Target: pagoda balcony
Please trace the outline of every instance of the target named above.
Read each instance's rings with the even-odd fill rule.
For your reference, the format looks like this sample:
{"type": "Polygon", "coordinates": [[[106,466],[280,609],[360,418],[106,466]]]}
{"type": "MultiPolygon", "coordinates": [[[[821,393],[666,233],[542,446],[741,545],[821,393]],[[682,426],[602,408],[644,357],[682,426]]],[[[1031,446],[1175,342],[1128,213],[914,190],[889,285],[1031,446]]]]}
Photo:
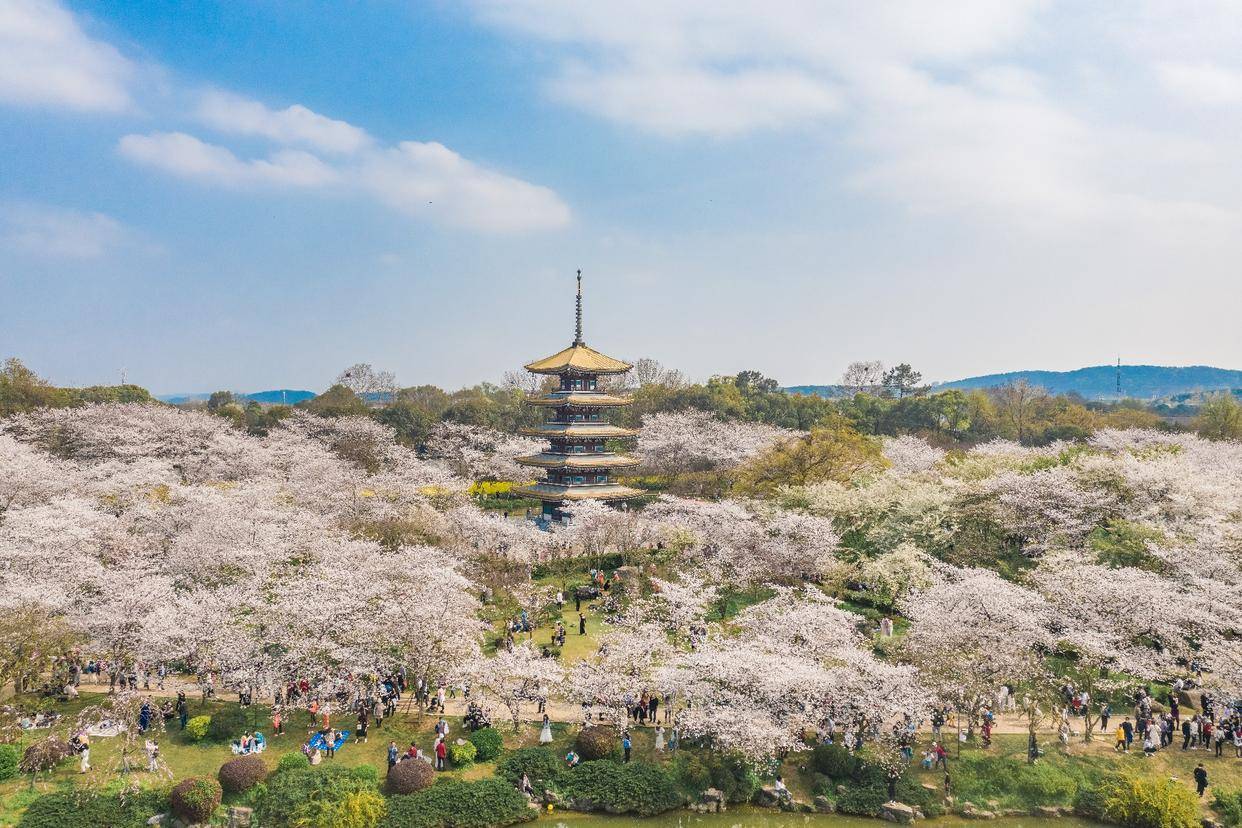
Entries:
{"type": "Polygon", "coordinates": [[[519,433],[525,436],[540,438],[562,437],[571,438],[625,438],[637,436],[637,431],[602,422],[581,421],[563,422],[550,421],[533,428],[522,428],[519,433]]]}
{"type": "Polygon", "coordinates": [[[617,396],[601,392],[569,391],[554,391],[542,396],[528,398],[524,401],[531,406],[548,407],[622,407],[632,404],[632,399],[627,396],[617,396]]]}
{"type": "Polygon", "coordinates": [[[630,468],[638,466],[641,462],[638,458],[612,453],[564,453],[545,451],[538,454],[514,458],[516,462],[522,465],[548,469],[599,470],[630,468]]]}
{"type": "Polygon", "coordinates": [[[533,485],[514,488],[513,492],[519,496],[531,497],[547,501],[612,500],[622,500],[644,495],[643,491],[612,482],[593,484],[559,484],[540,482],[533,485]]]}

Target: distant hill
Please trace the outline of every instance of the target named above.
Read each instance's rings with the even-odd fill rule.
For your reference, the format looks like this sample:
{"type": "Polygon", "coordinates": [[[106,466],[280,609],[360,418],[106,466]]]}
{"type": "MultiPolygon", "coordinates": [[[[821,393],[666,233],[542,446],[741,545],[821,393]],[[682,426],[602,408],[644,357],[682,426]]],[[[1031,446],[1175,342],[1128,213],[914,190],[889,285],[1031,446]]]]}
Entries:
{"type": "Polygon", "coordinates": [[[849,396],[850,392],[845,386],[837,385],[802,385],[786,387],[783,390],[789,393],[809,395],[832,398],[849,396]]]}
{"type": "MultiPolygon", "coordinates": [[[[1205,366],[1178,367],[1145,365],[1121,365],[1121,396],[1142,399],[1155,399],[1199,392],[1242,388],[1242,371],[1205,366]]],[[[956,388],[969,389],[996,387],[1023,380],[1054,393],[1076,393],[1088,399],[1117,399],[1117,365],[1100,365],[1062,372],[1034,370],[976,376],[939,384],[938,389],[956,388]]]]}
{"type": "MultiPolygon", "coordinates": [[[[315,392],[304,390],[278,389],[235,395],[240,399],[246,401],[254,401],[264,405],[272,405],[285,403],[291,405],[310,399],[316,396],[315,392]]],[[[204,393],[187,393],[157,396],[158,400],[175,405],[182,405],[195,402],[204,402],[210,397],[211,392],[204,393]]]]}

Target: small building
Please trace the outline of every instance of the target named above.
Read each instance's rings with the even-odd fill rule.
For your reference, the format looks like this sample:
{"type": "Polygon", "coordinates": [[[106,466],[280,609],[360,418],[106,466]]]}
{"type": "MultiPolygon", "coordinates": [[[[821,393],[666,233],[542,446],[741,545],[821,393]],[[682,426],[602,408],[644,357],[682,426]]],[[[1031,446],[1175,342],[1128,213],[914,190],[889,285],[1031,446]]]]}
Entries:
{"type": "Polygon", "coordinates": [[[575,337],[570,347],[544,359],[529,363],[524,368],[535,374],[557,376],[560,386],[550,393],[527,399],[528,404],[549,409],[549,418],[538,427],[522,430],[521,434],[548,439],[550,446],[537,454],[515,458],[517,463],[543,470],[544,476],[533,485],[516,489],[515,494],[541,499],[543,519],[560,521],[563,517],[561,508],[564,504],[590,499],[608,502],[621,501],[640,495],[642,491],[619,484],[612,478],[616,472],[640,464],[636,458],[608,450],[608,441],[636,438],[637,431],[616,426],[608,421],[607,411],[632,404],[629,396],[612,393],[602,389],[599,378],[627,373],[632,367],[629,363],[609,357],[586,345],[582,329],[582,278],[579,270],[577,280],[575,337]]]}

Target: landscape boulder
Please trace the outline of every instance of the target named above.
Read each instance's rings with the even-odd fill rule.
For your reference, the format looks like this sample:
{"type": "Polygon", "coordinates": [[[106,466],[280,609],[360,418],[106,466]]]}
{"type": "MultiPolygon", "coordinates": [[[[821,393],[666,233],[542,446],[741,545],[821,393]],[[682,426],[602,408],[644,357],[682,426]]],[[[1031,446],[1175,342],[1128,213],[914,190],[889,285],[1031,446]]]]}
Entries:
{"type": "Polygon", "coordinates": [[[890,822],[904,824],[909,824],[915,822],[915,815],[914,810],[911,806],[895,801],[890,801],[881,805],[879,815],[881,819],[890,822]]]}

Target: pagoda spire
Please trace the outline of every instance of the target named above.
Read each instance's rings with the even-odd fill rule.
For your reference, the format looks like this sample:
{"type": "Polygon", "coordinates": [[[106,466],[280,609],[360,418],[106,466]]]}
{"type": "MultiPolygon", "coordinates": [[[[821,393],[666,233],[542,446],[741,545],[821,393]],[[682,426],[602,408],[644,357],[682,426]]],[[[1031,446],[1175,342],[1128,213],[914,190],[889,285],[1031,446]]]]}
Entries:
{"type": "Polygon", "coordinates": [[[582,280],[581,269],[577,269],[577,276],[576,318],[574,346],[579,346],[584,345],[582,325],[582,280]]]}

